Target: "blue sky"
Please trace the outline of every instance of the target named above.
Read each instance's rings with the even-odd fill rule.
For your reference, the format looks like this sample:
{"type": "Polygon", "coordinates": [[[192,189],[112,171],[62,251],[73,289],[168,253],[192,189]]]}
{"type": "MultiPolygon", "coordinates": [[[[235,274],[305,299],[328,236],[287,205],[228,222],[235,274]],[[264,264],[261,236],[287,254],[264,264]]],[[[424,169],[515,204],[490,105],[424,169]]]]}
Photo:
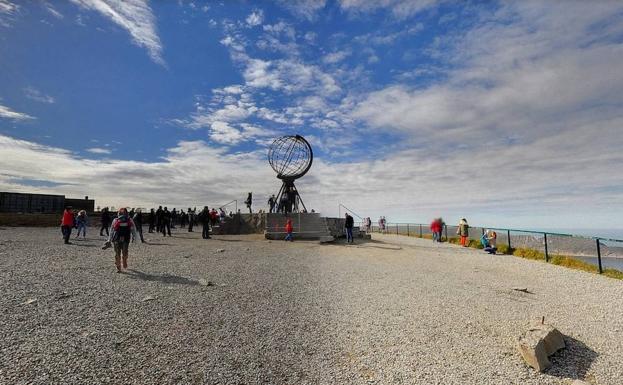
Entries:
{"type": "Polygon", "coordinates": [[[623,134],[623,6],[614,1],[580,2],[465,2],[422,0],[379,0],[227,2],[82,0],[27,2],[0,0],[0,190],[49,192],[75,196],[91,195],[102,205],[150,206],[161,203],[177,206],[222,204],[233,199],[243,200],[249,190],[261,201],[280,187],[265,159],[267,144],[280,135],[300,133],[309,139],[317,156],[311,172],[297,184],[308,206],[335,216],[340,201],[362,215],[400,221],[425,221],[442,214],[450,223],[464,216],[479,224],[520,227],[623,228],[623,134]]]}

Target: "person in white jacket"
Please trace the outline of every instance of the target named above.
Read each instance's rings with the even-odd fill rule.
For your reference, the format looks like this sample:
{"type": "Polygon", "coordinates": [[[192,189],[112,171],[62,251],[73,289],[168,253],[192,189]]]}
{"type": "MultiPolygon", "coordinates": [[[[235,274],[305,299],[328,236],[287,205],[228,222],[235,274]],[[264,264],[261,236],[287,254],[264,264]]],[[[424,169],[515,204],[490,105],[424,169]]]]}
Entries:
{"type": "Polygon", "coordinates": [[[119,209],[117,217],[112,221],[110,234],[105,246],[104,249],[110,247],[111,243],[114,247],[115,253],[115,263],[118,273],[122,273],[122,268],[127,269],[128,265],[129,245],[130,241],[135,239],[136,235],[136,227],[126,208],[119,209]]]}

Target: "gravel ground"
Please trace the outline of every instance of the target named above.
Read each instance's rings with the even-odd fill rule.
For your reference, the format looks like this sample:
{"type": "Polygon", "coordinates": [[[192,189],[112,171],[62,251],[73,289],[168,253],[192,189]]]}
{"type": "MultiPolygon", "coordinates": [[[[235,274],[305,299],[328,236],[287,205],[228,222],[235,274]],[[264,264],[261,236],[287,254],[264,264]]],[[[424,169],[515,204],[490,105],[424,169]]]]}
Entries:
{"type": "Polygon", "coordinates": [[[354,245],[267,241],[258,236],[221,236],[203,241],[198,233],[176,232],[172,238],[146,234],[151,244],[131,244],[129,271],[117,275],[111,250],[100,250],[102,240],[95,236],[63,246],[58,228],[4,228],[0,230],[0,384],[478,384],[569,384],[578,377],[594,384],[623,384],[623,283],[613,279],[509,256],[490,256],[479,251],[412,238],[375,234],[373,241],[354,245]],[[543,316],[567,336],[568,348],[553,356],[554,367],[542,375],[525,366],[514,347],[515,339],[531,320],[543,316]],[[517,292],[512,288],[527,288],[531,293],[517,292]]]}

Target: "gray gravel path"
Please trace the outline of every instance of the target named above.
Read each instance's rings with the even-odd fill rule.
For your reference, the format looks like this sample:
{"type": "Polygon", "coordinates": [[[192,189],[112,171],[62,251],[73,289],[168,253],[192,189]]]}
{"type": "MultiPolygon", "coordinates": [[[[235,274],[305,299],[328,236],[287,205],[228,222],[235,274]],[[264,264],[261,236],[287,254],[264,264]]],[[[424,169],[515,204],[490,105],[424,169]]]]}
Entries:
{"type": "Polygon", "coordinates": [[[577,377],[594,384],[623,384],[623,282],[510,256],[492,256],[473,250],[405,237],[375,235],[374,241],[352,246],[294,242],[266,241],[257,236],[222,236],[203,241],[198,233],[176,232],[172,238],[146,234],[151,244],[132,244],[128,273],[116,274],[111,250],[101,251],[99,236],[62,245],[58,229],[0,228],[0,384],[452,384],[568,384],[577,377]],[[543,316],[568,336],[569,348],[553,357],[555,367],[542,375],[525,366],[514,349],[514,339],[531,319],[543,316]],[[513,291],[513,287],[525,287],[534,294],[513,291]]]}

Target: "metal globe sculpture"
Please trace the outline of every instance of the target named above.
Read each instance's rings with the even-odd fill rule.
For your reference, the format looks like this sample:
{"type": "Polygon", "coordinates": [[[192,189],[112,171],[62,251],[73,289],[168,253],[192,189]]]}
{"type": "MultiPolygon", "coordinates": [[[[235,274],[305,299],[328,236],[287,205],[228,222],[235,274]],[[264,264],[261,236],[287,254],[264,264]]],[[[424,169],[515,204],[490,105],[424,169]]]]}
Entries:
{"type": "Polygon", "coordinates": [[[301,177],[307,173],[311,166],[313,161],[313,153],[310,144],[299,134],[294,136],[285,136],[275,139],[269,148],[268,157],[269,163],[280,179],[296,179],[301,177]]]}
{"type": "Polygon", "coordinates": [[[275,139],[269,148],[268,155],[268,161],[273,170],[277,173],[277,177],[283,181],[280,190],[276,197],[277,208],[276,211],[287,214],[291,212],[299,212],[299,207],[302,206],[303,211],[307,211],[303,202],[294,184],[295,180],[305,175],[311,167],[313,160],[313,152],[310,144],[301,135],[294,135],[290,136],[285,136],[275,139]]]}

